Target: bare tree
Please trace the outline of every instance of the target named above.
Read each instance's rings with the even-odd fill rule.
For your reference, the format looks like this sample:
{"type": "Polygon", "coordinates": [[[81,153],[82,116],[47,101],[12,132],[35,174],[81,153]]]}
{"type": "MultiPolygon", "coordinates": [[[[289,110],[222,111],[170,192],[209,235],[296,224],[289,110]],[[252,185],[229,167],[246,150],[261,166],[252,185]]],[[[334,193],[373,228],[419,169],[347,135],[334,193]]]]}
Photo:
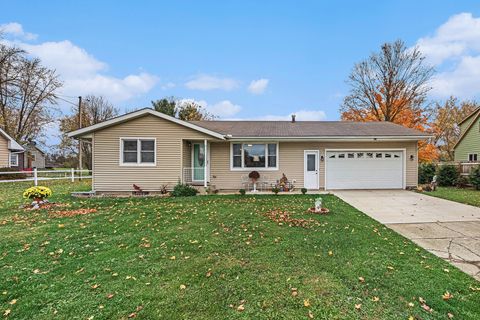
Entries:
{"type": "MultiPolygon", "coordinates": [[[[89,95],[83,99],[82,110],[82,123],[83,127],[92,125],[111,119],[119,114],[119,110],[112,105],[105,97],[89,95]]],[[[64,156],[67,156],[76,153],[78,149],[78,141],[72,139],[67,136],[68,132],[78,129],[78,108],[74,107],[72,110],[72,114],[64,117],[60,119],[60,130],[62,134],[62,139],[59,148],[64,156]]],[[[91,169],[91,159],[92,155],[91,150],[91,145],[88,143],[83,143],[82,151],[85,157],[83,162],[85,162],[87,168],[91,169]]]]}
{"type": "Polygon", "coordinates": [[[34,139],[38,137],[45,126],[53,121],[53,112],[57,99],[56,92],[63,85],[55,71],[47,68],[42,65],[39,59],[30,59],[23,50],[0,43],[0,126],[10,135],[15,139],[19,141],[25,141],[34,139]]]}
{"type": "Polygon", "coordinates": [[[398,40],[393,43],[384,43],[379,53],[373,53],[368,59],[356,64],[347,81],[351,87],[349,95],[345,98],[341,107],[342,118],[347,120],[394,121],[407,109],[415,110],[421,107],[426,100],[427,94],[431,88],[428,84],[434,72],[433,68],[425,64],[424,57],[416,47],[411,49],[407,48],[402,40],[398,40]]]}

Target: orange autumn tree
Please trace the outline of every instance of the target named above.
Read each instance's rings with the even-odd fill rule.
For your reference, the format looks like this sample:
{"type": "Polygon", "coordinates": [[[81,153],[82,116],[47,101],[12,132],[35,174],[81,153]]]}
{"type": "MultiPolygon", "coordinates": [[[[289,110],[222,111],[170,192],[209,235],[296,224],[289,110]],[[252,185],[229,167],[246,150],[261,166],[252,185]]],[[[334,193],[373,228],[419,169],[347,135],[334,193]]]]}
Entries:
{"type": "MultiPolygon", "coordinates": [[[[424,58],[418,48],[407,48],[403,42],[399,40],[395,42],[382,45],[380,52],[371,54],[369,58],[355,65],[347,81],[350,85],[350,92],[345,98],[340,109],[342,120],[349,121],[388,121],[425,132],[432,132],[432,127],[429,121],[428,111],[425,105],[429,88],[428,83],[433,74],[433,69],[429,66],[425,65],[424,58]]],[[[419,145],[419,161],[432,161],[438,159],[438,153],[434,144],[430,141],[421,141],[419,145]]]]}
{"type": "MultiPolygon", "coordinates": [[[[426,111],[420,108],[415,109],[409,108],[404,108],[397,112],[392,122],[406,127],[433,134],[435,133],[426,111]]],[[[341,117],[342,121],[359,121],[363,122],[374,121],[386,121],[384,118],[383,108],[380,108],[378,113],[372,114],[374,113],[364,111],[359,113],[351,110],[342,112],[341,117]]],[[[438,150],[434,143],[429,140],[419,141],[418,146],[418,157],[420,162],[430,162],[438,159],[439,155],[438,150]]]]}

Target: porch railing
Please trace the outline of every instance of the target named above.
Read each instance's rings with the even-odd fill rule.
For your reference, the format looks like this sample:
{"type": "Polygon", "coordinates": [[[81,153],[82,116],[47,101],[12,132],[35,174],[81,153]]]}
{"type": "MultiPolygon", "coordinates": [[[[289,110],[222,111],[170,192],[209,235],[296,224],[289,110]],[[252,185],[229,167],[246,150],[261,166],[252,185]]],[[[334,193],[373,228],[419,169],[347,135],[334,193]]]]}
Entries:
{"type": "Polygon", "coordinates": [[[480,162],[473,162],[471,163],[461,163],[459,164],[460,168],[460,174],[463,175],[469,175],[474,167],[476,167],[480,165],[480,162]]]}
{"type": "Polygon", "coordinates": [[[193,184],[197,183],[199,184],[203,184],[205,179],[205,172],[204,167],[184,167],[183,170],[183,183],[186,184],[193,184]]]}
{"type": "Polygon", "coordinates": [[[451,162],[447,163],[440,163],[438,164],[439,166],[450,165],[458,166],[460,175],[465,176],[471,175],[470,174],[473,168],[479,166],[480,164],[480,162],[458,162],[452,163],[454,162],[451,162]]]}

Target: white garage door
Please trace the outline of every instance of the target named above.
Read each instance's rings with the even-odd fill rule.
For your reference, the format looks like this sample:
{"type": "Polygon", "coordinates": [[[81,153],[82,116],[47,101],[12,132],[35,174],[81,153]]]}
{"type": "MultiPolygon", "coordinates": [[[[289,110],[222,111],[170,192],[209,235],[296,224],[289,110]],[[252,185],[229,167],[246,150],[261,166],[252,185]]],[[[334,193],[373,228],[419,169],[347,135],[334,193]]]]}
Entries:
{"type": "Polygon", "coordinates": [[[327,151],[326,156],[326,189],[403,189],[404,171],[403,151],[382,151],[327,151]]]}

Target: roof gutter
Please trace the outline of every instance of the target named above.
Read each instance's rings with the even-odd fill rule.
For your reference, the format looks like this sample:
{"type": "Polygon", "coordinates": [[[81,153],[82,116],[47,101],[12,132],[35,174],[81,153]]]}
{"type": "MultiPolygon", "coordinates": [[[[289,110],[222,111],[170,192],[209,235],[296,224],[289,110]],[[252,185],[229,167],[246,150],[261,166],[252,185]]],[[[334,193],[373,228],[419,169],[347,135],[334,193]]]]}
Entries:
{"type": "Polygon", "coordinates": [[[229,141],[263,141],[267,140],[284,141],[415,141],[427,139],[434,137],[431,135],[422,135],[418,136],[338,136],[334,137],[330,136],[322,136],[300,137],[231,137],[227,137],[229,141]]]}

